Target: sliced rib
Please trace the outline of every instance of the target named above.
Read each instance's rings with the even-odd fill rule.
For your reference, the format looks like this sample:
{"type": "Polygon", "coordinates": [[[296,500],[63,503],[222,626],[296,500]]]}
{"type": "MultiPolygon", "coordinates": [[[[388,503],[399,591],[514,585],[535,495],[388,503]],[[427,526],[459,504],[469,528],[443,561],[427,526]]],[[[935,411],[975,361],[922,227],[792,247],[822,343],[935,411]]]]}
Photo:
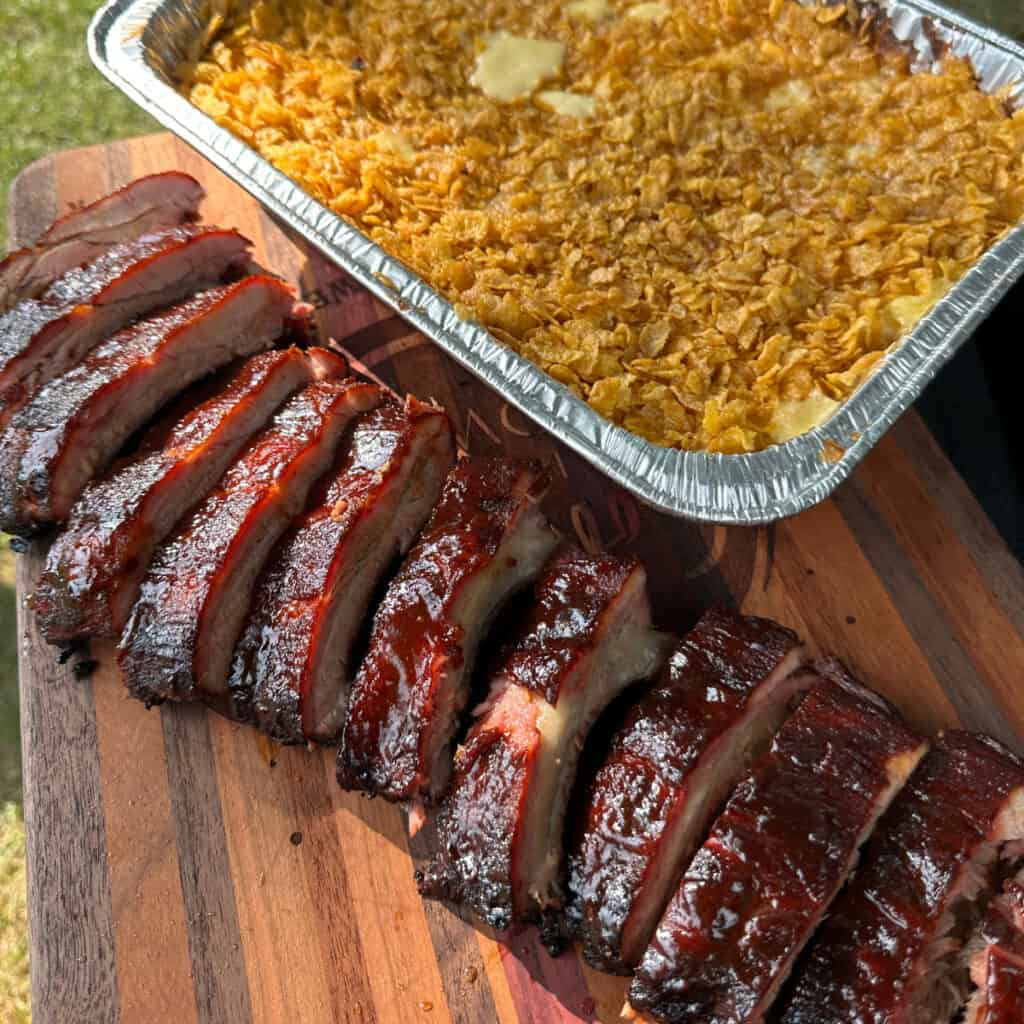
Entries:
{"type": "Polygon", "coordinates": [[[753,756],[761,754],[784,718],[792,701],[815,677],[796,671],[805,659],[796,634],[774,623],[722,609],[708,612],[675,649],[657,685],[639,701],[613,739],[608,756],[590,784],[569,859],[569,925],[582,940],[585,958],[598,969],[627,974],[637,964],[684,869],[707,832],[708,826],[753,756]]]}
{"type": "Polygon", "coordinates": [[[43,523],[64,521],[90,478],[105,469],[130,436],[185,387],[233,360],[269,348],[281,334],[295,298],[289,288],[272,277],[254,276],[200,294],[121,331],[86,355],[82,363],[46,384],[12,418],[0,439],[0,529],[27,535],[43,523]]]}
{"type": "Polygon", "coordinates": [[[821,677],[738,787],[686,871],[643,956],[629,991],[629,1009],[672,1024],[760,1024],[794,963],[854,865],[859,848],[925,752],[926,744],[911,732],[888,702],[854,681],[837,662],[816,665],[821,677]]]}
{"type": "Polygon", "coordinates": [[[71,270],[54,282],[39,299],[25,299],[0,318],[0,427],[41,386],[78,363],[84,354],[137,317],[219,283],[229,270],[244,265],[248,241],[235,231],[189,225],[178,227],[117,244],[91,262],[71,270]]]}
{"type": "Polygon", "coordinates": [[[274,412],[290,394],[321,376],[313,359],[294,348],[257,355],[247,361],[221,390],[183,417],[155,450],[146,451],[104,479],[88,487],[71,512],[70,521],[52,545],[32,603],[41,631],[51,643],[66,644],[82,636],[119,636],[155,548],[185,514],[207,496],[249,439],[269,421],[274,412]]]}
{"type": "Polygon", "coordinates": [[[290,399],[230,467],[220,483],[155,553],[120,641],[118,657],[130,691],[149,705],[164,699],[188,700],[202,698],[226,711],[227,675],[233,651],[248,612],[255,581],[276,541],[303,509],[313,483],[329,468],[343,434],[351,418],[376,406],[382,398],[379,387],[350,380],[317,381],[290,399]]]}
{"type": "Polygon", "coordinates": [[[1024,955],[1016,954],[1003,945],[994,944],[987,947],[980,956],[981,962],[975,969],[982,976],[974,978],[979,989],[968,1007],[964,1024],[1020,1024],[1024,1010],[1024,955]]]}
{"type": "Polygon", "coordinates": [[[205,192],[195,179],[183,172],[171,171],[143,177],[94,202],[76,209],[54,222],[35,244],[10,253],[0,264],[0,314],[22,299],[37,297],[55,280],[67,271],[89,261],[119,242],[195,220],[205,192]]]}
{"type": "Polygon", "coordinates": [[[1003,845],[1024,840],[1024,764],[990,738],[952,730],[942,735],[880,826],[866,850],[861,867],[814,942],[796,978],[794,990],[782,1019],[788,1024],[834,1024],[866,1020],[898,1024],[928,1024],[950,1020],[963,1001],[966,978],[959,976],[964,931],[979,900],[990,891],[993,865],[1003,845]]]}
{"type": "Polygon", "coordinates": [[[1024,870],[1015,877],[1007,878],[997,896],[992,900],[965,951],[964,960],[969,967],[969,973],[975,989],[967,1008],[964,1024],[1019,1024],[1024,1013],[1024,870]]]}
{"type": "Polygon", "coordinates": [[[404,405],[389,401],[358,421],[349,448],[323,485],[313,507],[279,544],[258,587],[249,619],[235,654],[229,687],[240,718],[251,699],[258,725],[280,742],[331,741],[340,730],[350,687],[352,647],[361,628],[372,595],[387,567],[409,548],[437,500],[455,454],[450,423],[443,411],[410,398],[404,405]]]}
{"type": "Polygon", "coordinates": [[[391,583],[373,621],[369,649],[354,683],[338,761],[338,780],[345,789],[360,789],[395,801],[434,800],[444,791],[450,774],[451,746],[468,693],[469,675],[479,645],[494,615],[508,597],[535,577],[557,541],[537,505],[535,492],[545,481],[539,466],[507,459],[470,458],[460,461],[449,475],[438,504],[422,534],[391,583]]]}
{"type": "Polygon", "coordinates": [[[534,604],[519,634],[504,651],[489,694],[456,757],[452,788],[439,813],[437,851],[420,882],[421,893],[468,906],[493,927],[504,930],[516,918],[546,921],[562,904],[562,845],[564,818],[579,755],[589,730],[605,706],[629,684],[656,673],[668,651],[668,638],[651,629],[645,570],[637,561],[570,551],[555,556],[536,584],[534,604]]]}

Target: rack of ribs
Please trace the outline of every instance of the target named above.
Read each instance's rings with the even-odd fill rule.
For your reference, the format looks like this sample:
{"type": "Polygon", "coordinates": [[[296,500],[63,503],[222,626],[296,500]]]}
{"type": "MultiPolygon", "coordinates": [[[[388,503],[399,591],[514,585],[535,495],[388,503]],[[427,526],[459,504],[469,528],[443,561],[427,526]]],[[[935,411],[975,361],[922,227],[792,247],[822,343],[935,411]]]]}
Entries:
{"type": "Polygon", "coordinates": [[[753,757],[763,753],[794,700],[814,680],[813,674],[797,671],[805,659],[796,634],[772,622],[718,609],[709,611],[674,650],[657,684],[640,699],[612,740],[608,756],[588,786],[568,861],[568,926],[582,939],[585,958],[598,969],[626,975],[636,966],[683,871],[707,831],[713,817],[753,757]]]}
{"type": "Polygon", "coordinates": [[[175,170],[143,177],[96,201],[73,210],[53,223],[33,245],[12,252],[0,262],[0,313],[5,312],[23,299],[37,297],[56,279],[69,270],[91,260],[119,242],[197,220],[199,204],[206,195],[199,183],[189,175],[175,170]]]}
{"type": "Polygon", "coordinates": [[[313,348],[307,353],[291,348],[252,356],[217,390],[165,431],[162,437],[104,478],[90,485],[71,511],[68,524],[53,542],[32,603],[41,632],[51,643],[65,645],[80,637],[120,635],[157,545],[169,536],[176,523],[210,493],[246,443],[265,425],[288,396],[319,378],[338,376],[338,359],[313,348]]]}
{"type": "Polygon", "coordinates": [[[373,408],[383,399],[378,387],[346,379],[316,381],[288,400],[264,431],[255,437],[227,471],[220,483],[157,550],[142,583],[119,644],[118,659],[130,692],[150,705],[165,699],[188,700],[201,698],[229,714],[228,676],[232,655],[247,615],[256,579],[277,540],[304,508],[313,484],[331,465],[347,425],[357,415],[373,408]]]}
{"type": "Polygon", "coordinates": [[[87,352],[139,316],[220,283],[227,273],[246,264],[248,241],[236,231],[185,225],[117,244],[97,258],[60,276],[38,299],[24,299],[0,318],[0,428],[40,387],[75,366],[87,352]]]}
{"type": "Polygon", "coordinates": [[[569,550],[554,557],[535,586],[534,603],[515,639],[504,649],[486,701],[475,713],[475,721],[456,755],[452,789],[438,812],[436,855],[419,878],[421,894],[465,905],[496,929],[506,929],[514,919],[539,920],[545,927],[562,905],[562,850],[564,819],[579,756],[587,735],[600,713],[627,685],[656,674],[668,651],[669,638],[651,628],[645,572],[639,561],[569,550]]]}
{"type": "Polygon", "coordinates": [[[121,331],[86,355],[80,364],[46,384],[12,418],[0,438],[0,529],[29,536],[43,524],[63,521],[93,475],[104,470],[128,439],[182,389],[235,359],[269,348],[282,332],[295,300],[289,288],[272,277],[254,276],[200,294],[121,331]]]}
{"type": "Polygon", "coordinates": [[[1014,877],[1006,878],[996,898],[992,900],[965,951],[964,957],[975,991],[967,1007],[963,1024],[1019,1024],[1024,1010],[1024,869],[1014,877]]]}
{"type": "Polygon", "coordinates": [[[420,822],[422,801],[433,801],[444,792],[450,775],[452,746],[469,690],[469,678],[479,645],[496,613],[513,593],[533,580],[558,541],[537,504],[538,493],[547,483],[539,465],[507,459],[473,457],[459,461],[448,476],[440,499],[422,533],[392,581],[373,620],[368,651],[354,681],[338,759],[338,781],[343,787],[413,804],[412,829],[420,822]]]}
{"type": "Polygon", "coordinates": [[[450,423],[443,411],[410,398],[403,404],[390,400],[358,420],[347,452],[327,478],[311,508],[279,544],[259,584],[248,621],[236,651],[229,686],[240,718],[251,701],[258,726],[282,743],[330,742],[340,730],[350,687],[352,649],[373,594],[386,569],[408,549],[436,503],[455,454],[450,423]]]}
{"type": "Polygon", "coordinates": [[[735,791],[686,871],[642,958],[629,991],[628,1013],[675,1024],[760,1024],[798,956],[853,867],[859,848],[925,752],[926,744],[910,730],[886,701],[854,680],[836,661],[814,666],[821,677],[735,791]]]}
{"type": "Polygon", "coordinates": [[[861,866],[809,950],[782,1018],[785,1024],[837,1024],[867,1020],[895,1024],[929,1024],[950,1019],[963,1002],[967,980],[962,969],[963,930],[977,904],[991,889],[993,868],[1005,845],[1013,852],[1024,837],[1024,764],[992,739],[960,731],[943,733],[867,846],[861,866]]]}

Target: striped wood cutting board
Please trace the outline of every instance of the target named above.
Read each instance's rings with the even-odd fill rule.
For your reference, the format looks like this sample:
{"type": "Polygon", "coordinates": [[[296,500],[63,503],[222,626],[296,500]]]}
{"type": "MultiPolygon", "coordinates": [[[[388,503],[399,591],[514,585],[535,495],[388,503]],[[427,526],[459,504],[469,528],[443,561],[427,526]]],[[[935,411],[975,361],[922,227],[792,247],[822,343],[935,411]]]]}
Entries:
{"type": "MultiPolygon", "coordinates": [[[[420,842],[408,842],[397,808],[341,792],[335,784],[332,753],[276,748],[253,732],[191,706],[148,711],[128,698],[107,650],[90,682],[77,682],[39,637],[22,601],[19,614],[34,1011],[38,1024],[157,1022],[220,1024],[345,1021],[418,1024],[616,1020],[625,983],[589,970],[575,954],[549,960],[530,929],[498,939],[418,896],[411,875],[420,842]]],[[[642,507],[508,407],[385,308],[319,258],[306,259],[249,196],[169,135],[159,135],[51,156],[27,169],[12,189],[12,242],[31,239],[59,212],[146,173],[177,167],[196,175],[207,186],[206,220],[239,228],[254,240],[258,259],[295,280],[332,332],[364,366],[401,391],[439,400],[453,416],[462,446],[480,454],[502,451],[545,459],[555,476],[551,516],[586,547],[636,553],[646,559],[659,623],[682,631],[709,602],[727,601],[794,626],[817,648],[835,651],[926,731],[961,722],[1024,749],[1024,575],[915,414],[905,416],[833,499],[795,519],[761,529],[704,528],[665,518],[642,507]]],[[[18,559],[18,592],[29,594],[43,557],[38,549],[18,559]]]]}

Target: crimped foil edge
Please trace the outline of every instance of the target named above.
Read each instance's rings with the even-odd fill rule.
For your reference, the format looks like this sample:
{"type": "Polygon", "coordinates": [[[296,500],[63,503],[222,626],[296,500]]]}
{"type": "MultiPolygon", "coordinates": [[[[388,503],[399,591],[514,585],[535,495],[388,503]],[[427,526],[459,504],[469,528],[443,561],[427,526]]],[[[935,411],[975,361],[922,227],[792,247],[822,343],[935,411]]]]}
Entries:
{"type": "MultiPolygon", "coordinates": [[[[111,0],[94,18],[88,33],[89,54],[100,72],[150,114],[211,161],[316,248],[520,410],[645,503],[668,514],[704,522],[728,525],[758,525],[799,513],[824,499],[843,481],[889,427],[906,410],[1024,272],[1024,225],[1014,229],[987,251],[877,367],[826,423],[788,442],[751,454],[721,455],[662,448],[607,421],[543,371],[494,339],[481,325],[460,320],[450,304],[400,262],[312,198],[249,147],[195,108],[168,83],[181,62],[196,58],[211,21],[226,12],[227,0],[111,0]]],[[[890,36],[915,51],[915,66],[925,70],[941,59],[943,48],[970,60],[985,90],[1006,89],[1008,104],[1024,106],[1024,47],[930,0],[884,0],[862,5],[865,14],[881,10],[890,36]]]]}

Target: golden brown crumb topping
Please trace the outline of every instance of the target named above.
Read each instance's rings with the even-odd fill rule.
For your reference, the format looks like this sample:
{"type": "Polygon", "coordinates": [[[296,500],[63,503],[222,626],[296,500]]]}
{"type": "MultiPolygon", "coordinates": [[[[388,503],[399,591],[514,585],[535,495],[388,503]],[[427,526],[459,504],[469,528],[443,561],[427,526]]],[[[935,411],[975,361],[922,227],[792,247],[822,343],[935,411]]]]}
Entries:
{"type": "Polygon", "coordinates": [[[237,8],[202,61],[184,71],[192,102],[256,148],[325,205],[348,219],[506,343],[562,381],[604,416],[661,445],[732,453],[759,449],[819,423],[986,248],[1024,215],[1024,115],[976,88],[968,64],[948,57],[940,73],[910,73],[905,56],[858,33],[841,7],[807,10],[788,0],[576,0],[431,0],[261,0],[237,8]],[[535,90],[514,100],[496,100],[479,87],[495,58],[518,40],[542,42],[517,80],[486,91],[535,90]]]}

